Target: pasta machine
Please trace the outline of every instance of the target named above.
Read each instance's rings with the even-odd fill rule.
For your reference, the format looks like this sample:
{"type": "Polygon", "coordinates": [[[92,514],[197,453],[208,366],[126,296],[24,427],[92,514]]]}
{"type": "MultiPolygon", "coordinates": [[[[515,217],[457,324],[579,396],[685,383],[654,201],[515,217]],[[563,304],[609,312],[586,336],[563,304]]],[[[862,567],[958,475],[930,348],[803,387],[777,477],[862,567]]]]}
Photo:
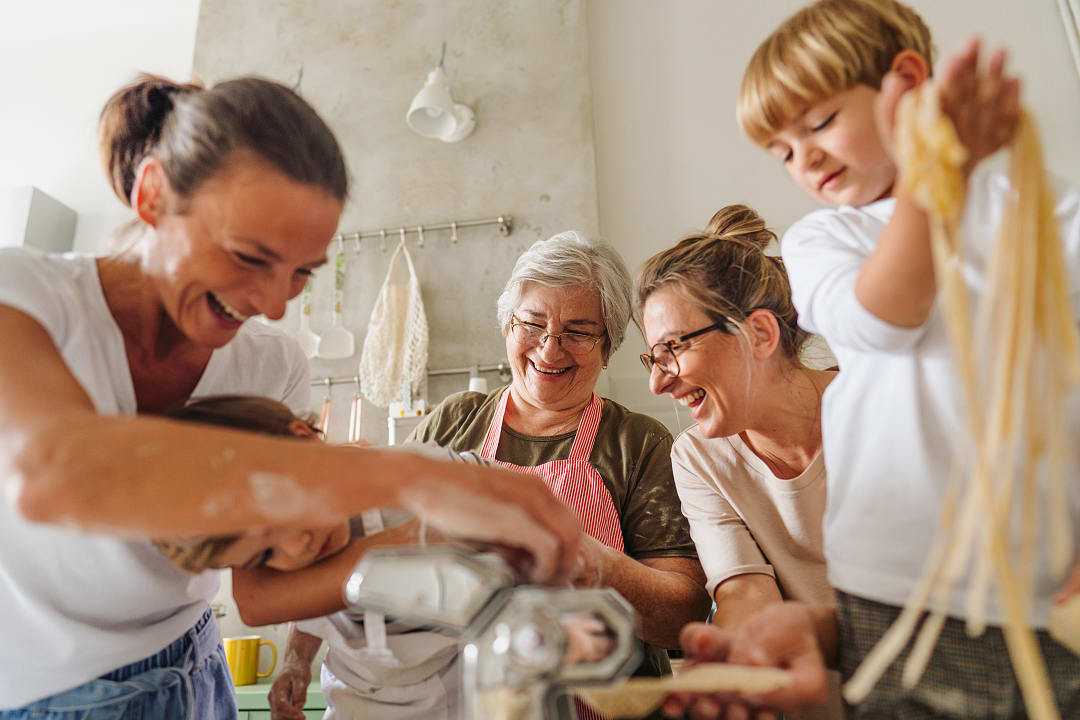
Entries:
{"type": "Polygon", "coordinates": [[[539,720],[553,718],[568,720],[576,717],[569,689],[576,686],[605,685],[630,674],[642,656],[635,634],[635,613],[627,601],[613,589],[555,588],[516,584],[514,572],[500,556],[447,545],[375,548],[364,555],[344,585],[344,595],[350,613],[378,612],[410,624],[437,628],[460,638],[464,717],[470,720],[539,720]]]}

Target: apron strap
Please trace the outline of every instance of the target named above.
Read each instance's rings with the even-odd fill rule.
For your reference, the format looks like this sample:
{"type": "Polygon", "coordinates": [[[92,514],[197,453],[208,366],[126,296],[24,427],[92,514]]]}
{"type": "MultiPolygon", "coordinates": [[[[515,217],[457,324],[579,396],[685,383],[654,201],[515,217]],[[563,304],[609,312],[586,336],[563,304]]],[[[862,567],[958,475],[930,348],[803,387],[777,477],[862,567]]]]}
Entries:
{"type": "MultiPolygon", "coordinates": [[[[602,412],[602,399],[594,393],[591,400],[582,415],[567,460],[588,462],[595,440],[602,412]]],[[[502,431],[507,403],[510,397],[510,390],[508,386],[502,395],[491,423],[486,434],[480,455],[484,461],[494,462],[502,431]]]]}
{"type": "Polygon", "coordinates": [[[506,408],[510,393],[510,389],[508,386],[503,392],[498,404],[496,411],[487,431],[480,455],[481,459],[490,462],[494,462],[501,435],[506,408]]]}
{"type": "MultiPolygon", "coordinates": [[[[387,642],[387,636],[384,615],[376,612],[366,611],[363,616],[364,620],[364,629],[366,649],[371,654],[382,656],[391,655],[387,642]]],[[[374,508],[363,512],[361,518],[365,536],[369,536],[382,531],[385,528],[380,509],[374,508]]]]}
{"type": "Polygon", "coordinates": [[[602,412],[602,399],[594,393],[591,401],[585,410],[580,421],[568,458],[571,461],[588,462],[594,445],[602,412]]]}

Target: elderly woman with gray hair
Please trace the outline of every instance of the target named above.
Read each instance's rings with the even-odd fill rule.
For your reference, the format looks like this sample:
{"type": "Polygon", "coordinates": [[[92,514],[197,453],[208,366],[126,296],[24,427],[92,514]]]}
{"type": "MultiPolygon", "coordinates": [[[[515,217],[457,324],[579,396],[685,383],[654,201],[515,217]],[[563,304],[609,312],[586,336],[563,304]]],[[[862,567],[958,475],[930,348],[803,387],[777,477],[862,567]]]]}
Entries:
{"type": "Polygon", "coordinates": [[[707,614],[708,599],[703,590],[704,578],[674,486],[670,461],[671,435],[659,422],[594,394],[599,374],[622,341],[631,315],[631,281],[623,260],[609,244],[589,239],[577,231],[566,231],[534,244],[519,258],[496,307],[513,376],[510,385],[486,395],[469,391],[447,397],[415,431],[412,439],[477,453],[483,459],[541,477],[555,494],[578,513],[586,537],[574,581],[579,586],[610,586],[619,592],[638,610],[641,636],[648,646],[639,674],[658,675],[671,672],[666,653],[658,648],[676,647],[680,627],[707,614]]]}
{"type": "MultiPolygon", "coordinates": [[[[705,579],[674,484],[670,455],[673,437],[660,423],[594,394],[599,374],[623,339],[631,315],[631,281],[623,261],[611,246],[572,230],[533,244],[518,260],[496,307],[512,372],[512,383],[489,394],[466,392],[447,397],[415,430],[409,442],[439,445],[480,460],[538,476],[578,517],[584,532],[572,582],[581,587],[614,587],[637,609],[646,653],[637,674],[655,676],[671,673],[665,648],[677,646],[680,629],[689,621],[705,619],[708,603],[705,579]]],[[[275,720],[301,720],[312,662],[325,637],[331,646],[322,669],[322,686],[329,705],[327,719],[373,717],[397,720],[452,720],[460,716],[460,669],[456,659],[456,640],[433,630],[393,624],[386,635],[395,660],[390,665],[366,653],[366,628],[342,613],[293,627],[283,666],[269,697],[275,720]]],[[[244,595],[289,605],[287,616],[315,614],[312,603],[340,602],[340,586],[352,563],[346,550],[335,572],[308,569],[277,577],[280,587],[265,585],[244,595]]],[[[374,544],[412,544],[418,541],[416,522],[398,525],[387,516],[388,529],[367,539],[374,544]]],[[[598,718],[591,709],[578,705],[579,720],[598,718]]],[[[259,623],[277,622],[284,616],[259,615],[259,623]]],[[[558,716],[572,717],[568,706],[558,716]]]]}

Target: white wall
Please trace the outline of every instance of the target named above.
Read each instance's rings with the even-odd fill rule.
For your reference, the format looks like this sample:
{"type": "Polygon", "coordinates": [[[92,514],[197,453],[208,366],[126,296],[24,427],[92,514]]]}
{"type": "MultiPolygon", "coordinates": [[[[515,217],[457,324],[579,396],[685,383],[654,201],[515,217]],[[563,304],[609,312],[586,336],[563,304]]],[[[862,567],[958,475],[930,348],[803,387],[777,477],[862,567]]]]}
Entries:
{"type": "Polygon", "coordinates": [[[69,2],[5,2],[0,10],[0,66],[8,70],[0,112],[0,186],[35,185],[79,213],[74,248],[86,251],[103,250],[108,234],[130,216],[109,189],[98,160],[96,137],[97,114],[110,94],[141,70],[183,79],[190,77],[199,0],[104,0],[69,2]]]}
{"type": "MultiPolygon", "coordinates": [[[[780,21],[805,3],[794,0],[682,0],[673,3],[648,0],[590,0],[588,7],[590,66],[593,93],[601,232],[623,252],[632,269],[690,229],[702,227],[714,211],[725,204],[744,202],[756,207],[778,232],[814,206],[788,179],[780,164],[742,137],[734,117],[734,104],[743,69],[754,49],[780,21]]],[[[973,33],[1011,48],[1013,64],[1025,81],[1025,96],[1042,127],[1049,168],[1075,183],[1080,183],[1080,84],[1069,53],[1066,38],[1055,0],[912,0],[934,33],[940,57],[953,53],[973,33]]],[[[635,357],[643,344],[634,332],[611,366],[614,397],[668,418],[671,403],[649,401],[643,372],[635,357]]]]}
{"type": "MultiPolygon", "coordinates": [[[[458,244],[451,243],[447,232],[427,232],[423,249],[412,234],[407,239],[421,287],[429,330],[428,368],[435,369],[495,364],[506,359],[495,316],[495,302],[520,254],[535,241],[573,227],[595,234],[598,222],[585,11],[581,0],[554,3],[529,0],[404,0],[395,3],[352,0],[268,4],[259,0],[202,0],[193,66],[207,81],[252,72],[292,84],[302,75],[301,91],[332,128],[342,146],[353,183],[340,227],[342,232],[511,215],[515,231],[502,238],[492,226],[462,230],[458,244]],[[447,144],[415,135],[404,123],[404,112],[438,58],[441,40],[447,41],[446,70],[459,101],[470,104],[477,112],[476,131],[461,143],[447,144]]],[[[313,375],[354,376],[368,322],[392,256],[375,240],[365,240],[357,249],[349,242],[342,324],[355,335],[357,354],[346,360],[314,360],[313,375]]],[[[320,271],[314,283],[312,329],[318,334],[331,325],[333,267],[320,271]]],[[[330,439],[344,439],[354,384],[334,387],[330,439]]],[[[380,444],[387,439],[386,411],[364,402],[361,425],[364,439],[380,444]]],[[[467,375],[430,379],[426,398],[433,403],[467,386],[467,375]]],[[[290,331],[300,324],[297,300],[283,326],[290,331]]],[[[320,404],[326,392],[318,389],[312,399],[320,404]]],[[[498,375],[490,372],[488,382],[497,388],[498,375]]],[[[387,250],[395,246],[392,229],[387,250]]]]}
{"type": "MultiPolygon", "coordinates": [[[[595,234],[598,224],[585,13],[581,0],[554,3],[531,0],[401,0],[349,0],[267,3],[262,0],[202,0],[193,65],[208,82],[251,71],[292,84],[302,75],[301,91],[333,129],[344,151],[353,183],[341,226],[342,232],[511,214],[515,231],[504,239],[491,227],[462,230],[455,246],[444,231],[428,233],[422,249],[411,234],[408,242],[420,281],[430,333],[429,368],[481,366],[506,359],[495,317],[495,302],[518,256],[535,241],[572,227],[595,234]],[[457,98],[477,111],[477,131],[461,143],[448,145],[413,134],[403,122],[407,107],[435,62],[443,39],[447,42],[446,68],[457,98]]],[[[391,255],[366,239],[356,253],[350,242],[343,325],[356,335],[358,352],[391,255]]],[[[320,271],[314,287],[312,328],[319,333],[330,325],[333,267],[320,271]]],[[[355,385],[335,386],[329,438],[343,441],[355,385]]],[[[377,444],[387,439],[386,411],[364,402],[362,437],[377,444]]],[[[466,376],[431,379],[427,398],[434,402],[466,387],[466,376]]],[[[343,360],[312,362],[313,375],[355,375],[358,356],[343,360]]],[[[225,589],[217,596],[227,613],[220,624],[226,635],[248,633],[225,589]]],[[[257,633],[284,642],[285,625],[260,628],[257,633]]],[[[295,329],[299,319],[295,300],[284,328],[295,329]]],[[[326,391],[317,389],[313,399],[320,404],[326,391]]],[[[493,388],[498,375],[488,375],[493,388]]]]}

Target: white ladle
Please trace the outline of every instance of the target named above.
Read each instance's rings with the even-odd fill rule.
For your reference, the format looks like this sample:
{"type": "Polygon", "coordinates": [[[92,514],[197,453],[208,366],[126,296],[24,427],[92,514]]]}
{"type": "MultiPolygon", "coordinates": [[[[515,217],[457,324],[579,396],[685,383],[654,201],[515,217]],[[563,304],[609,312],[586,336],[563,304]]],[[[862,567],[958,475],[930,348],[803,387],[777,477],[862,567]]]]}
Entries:
{"type": "Polygon", "coordinates": [[[297,339],[305,355],[309,358],[315,357],[318,353],[320,345],[320,336],[313,332],[309,325],[312,312],[311,303],[312,286],[313,280],[309,279],[302,292],[300,326],[297,339]]]}
{"type": "Polygon", "coordinates": [[[325,359],[342,359],[352,357],[355,352],[355,340],[353,334],[343,326],[342,321],[347,259],[344,250],[343,240],[339,237],[335,262],[334,309],[332,325],[321,337],[318,349],[318,356],[325,359]]]}

